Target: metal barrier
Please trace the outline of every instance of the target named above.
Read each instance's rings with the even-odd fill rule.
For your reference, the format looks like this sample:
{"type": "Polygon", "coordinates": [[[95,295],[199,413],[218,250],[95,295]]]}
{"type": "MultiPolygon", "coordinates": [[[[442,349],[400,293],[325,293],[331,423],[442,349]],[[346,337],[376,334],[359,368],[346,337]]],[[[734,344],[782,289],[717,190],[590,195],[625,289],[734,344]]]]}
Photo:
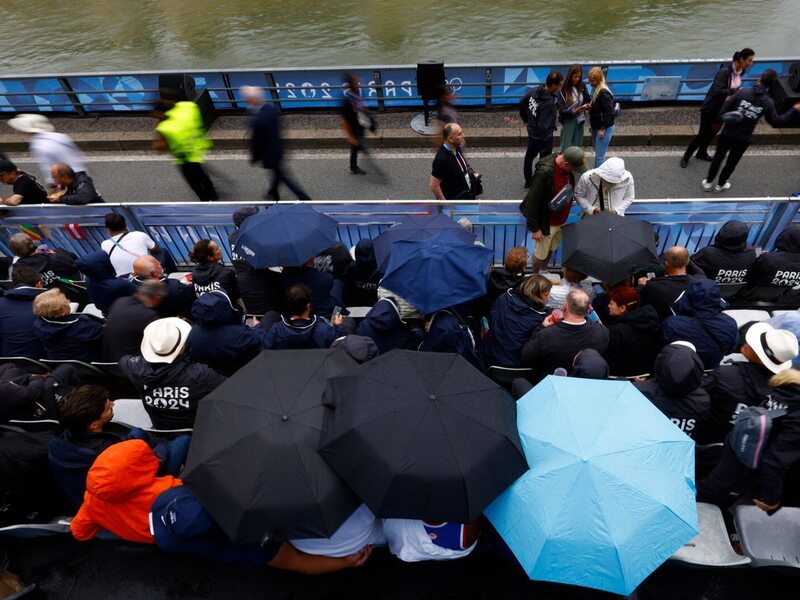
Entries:
{"type": "MultiPolygon", "coordinates": [[[[422,103],[416,87],[416,68],[413,64],[368,67],[341,67],[298,69],[195,71],[186,73],[195,78],[198,89],[207,89],[217,110],[242,112],[245,107],[238,90],[242,85],[258,85],[268,90],[276,106],[283,110],[295,110],[334,107],[342,101],[342,80],[345,72],[355,72],[366,86],[365,98],[369,106],[380,111],[395,108],[419,107],[422,103]]],[[[153,71],[145,73],[84,73],[49,75],[9,75],[0,77],[0,112],[62,112],[82,115],[101,112],[149,111],[158,99],[158,75],[174,72],[153,71]]],[[[629,102],[664,101],[697,101],[702,99],[720,65],[730,59],[712,59],[688,61],[625,61],[600,63],[617,100],[629,102]]],[[[532,63],[496,65],[446,65],[446,80],[461,106],[483,107],[516,105],[529,87],[542,83],[553,68],[566,74],[569,64],[532,63]]],[[[744,81],[754,81],[764,69],[773,68],[781,75],[788,75],[790,66],[797,58],[758,59],[744,81]]],[[[588,64],[584,66],[584,75],[592,65],[588,64]]]]}
{"type": "MultiPolygon", "coordinates": [[[[104,227],[104,215],[111,211],[124,215],[130,229],[147,232],[171,258],[179,269],[191,270],[188,254],[195,242],[201,239],[212,239],[221,247],[226,261],[230,262],[229,234],[234,231],[230,216],[238,207],[258,205],[269,206],[269,202],[230,203],[112,203],[81,206],[21,206],[5,208],[0,215],[0,249],[8,256],[12,255],[7,246],[9,236],[22,231],[48,245],[63,248],[79,255],[98,250],[107,233],[104,227]]],[[[691,254],[712,242],[722,223],[732,219],[742,220],[750,225],[749,243],[767,250],[773,249],[777,235],[799,215],[800,198],[733,198],[729,199],[664,199],[638,200],[627,210],[627,216],[651,222],[658,237],[659,251],[674,245],[686,246],[691,254]]],[[[363,238],[374,238],[405,215],[444,212],[456,219],[467,218],[478,239],[494,252],[495,263],[502,263],[506,253],[514,246],[526,245],[532,253],[533,243],[518,209],[518,201],[477,201],[467,204],[460,202],[420,200],[414,201],[313,201],[308,203],[339,221],[338,238],[348,248],[363,238]]],[[[577,206],[570,215],[570,221],[578,220],[577,206]]],[[[555,254],[556,265],[560,260],[560,253],[555,254]]]]}

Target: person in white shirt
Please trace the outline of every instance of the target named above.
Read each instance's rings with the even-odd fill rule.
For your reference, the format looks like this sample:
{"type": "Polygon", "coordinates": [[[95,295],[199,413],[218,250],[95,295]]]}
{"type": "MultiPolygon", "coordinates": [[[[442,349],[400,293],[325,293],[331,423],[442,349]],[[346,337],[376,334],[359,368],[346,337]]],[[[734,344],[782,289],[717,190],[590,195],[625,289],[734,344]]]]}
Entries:
{"type": "Polygon", "coordinates": [[[76,173],[87,171],[85,156],[72,139],[65,134],[55,132],[55,128],[51,121],[45,116],[40,114],[21,114],[8,121],[8,125],[21,132],[32,134],[29,144],[29,150],[39,165],[42,175],[49,187],[56,187],[50,172],[52,166],[58,163],[63,163],[67,165],[76,173]]]}
{"type": "Polygon", "coordinates": [[[137,258],[151,254],[156,255],[160,253],[160,249],[152,239],[145,233],[137,231],[128,231],[124,217],[115,213],[108,213],[105,217],[105,224],[111,239],[104,240],[101,245],[101,249],[107,253],[118,277],[126,276],[133,272],[133,263],[137,258]]]}
{"type": "Polygon", "coordinates": [[[623,217],[625,211],[635,198],[634,181],[632,174],[625,169],[624,161],[617,157],[611,157],[598,167],[585,172],[576,185],[574,191],[577,200],[583,211],[584,216],[598,213],[602,210],[609,210],[623,217]]]}

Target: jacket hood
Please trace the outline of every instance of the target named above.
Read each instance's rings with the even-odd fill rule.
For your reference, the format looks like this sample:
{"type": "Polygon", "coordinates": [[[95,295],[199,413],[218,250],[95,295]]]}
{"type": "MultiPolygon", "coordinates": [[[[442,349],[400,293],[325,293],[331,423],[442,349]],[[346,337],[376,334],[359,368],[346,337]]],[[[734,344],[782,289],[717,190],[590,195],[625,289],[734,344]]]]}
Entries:
{"type": "Polygon", "coordinates": [[[86,489],[87,493],[107,502],[119,502],[132,493],[150,487],[155,481],[158,468],[158,459],[144,440],[129,440],[112,445],[100,454],[89,471],[86,482],[86,489]]]}
{"type": "Polygon", "coordinates": [[[510,310],[517,314],[525,314],[533,312],[545,315],[547,311],[544,306],[536,307],[530,300],[518,293],[513,289],[509,289],[505,292],[508,296],[508,303],[510,310]]]}
{"type": "Polygon", "coordinates": [[[614,322],[619,323],[624,323],[642,332],[655,332],[659,331],[660,325],[660,321],[656,309],[650,305],[646,305],[625,313],[614,322]]]}
{"type": "Polygon", "coordinates": [[[33,301],[34,298],[45,291],[46,291],[46,288],[38,288],[27,286],[19,286],[6,291],[3,297],[11,300],[24,301],[33,301]]]}
{"type": "Polygon", "coordinates": [[[672,396],[681,397],[689,394],[700,386],[703,375],[703,362],[695,351],[685,345],[669,344],[658,355],[654,364],[654,373],[660,387],[672,396]]]}
{"type": "Polygon", "coordinates": [[[776,250],[794,253],[800,253],[800,224],[792,224],[782,231],[778,237],[775,246],[776,250]]]}
{"type": "Polygon", "coordinates": [[[379,352],[378,347],[372,339],[366,336],[356,335],[347,335],[347,336],[337,339],[331,344],[331,348],[339,348],[359,363],[364,363],[378,356],[379,352]]]}
{"type": "Polygon", "coordinates": [[[108,255],[103,251],[96,251],[83,256],[76,260],[75,265],[85,276],[96,280],[111,279],[116,279],[116,273],[108,255]]]}
{"type": "Polygon", "coordinates": [[[685,315],[692,316],[698,319],[709,318],[719,314],[727,304],[721,299],[719,284],[715,281],[703,278],[698,278],[691,282],[689,286],[676,300],[671,306],[673,312],[677,315],[685,315]]]}
{"type": "Polygon", "coordinates": [[[224,292],[217,290],[204,293],[193,303],[191,311],[192,318],[198,323],[207,326],[211,327],[236,323],[241,322],[241,312],[235,309],[228,296],[224,292]]]}
{"type": "Polygon", "coordinates": [[[522,281],[522,275],[511,273],[504,267],[490,269],[489,276],[490,284],[499,289],[509,289],[515,287],[522,281]]]}
{"type": "Polygon", "coordinates": [[[240,228],[245,219],[257,213],[258,211],[258,207],[252,206],[248,206],[236,210],[232,215],[232,221],[234,225],[237,229],[240,228]]]}
{"type": "Polygon", "coordinates": [[[203,285],[212,281],[216,280],[220,273],[225,268],[220,262],[209,262],[207,263],[199,264],[195,266],[192,272],[192,283],[203,285]]]}
{"type": "Polygon", "coordinates": [[[386,333],[394,330],[402,326],[402,322],[398,307],[392,298],[381,298],[373,307],[369,312],[366,319],[370,327],[379,333],[386,333]]]}
{"type": "Polygon", "coordinates": [[[362,239],[356,244],[354,253],[356,263],[360,272],[371,274],[377,270],[377,263],[374,250],[374,245],[372,239],[362,239]]]}
{"type": "Polygon", "coordinates": [[[571,377],[593,379],[607,379],[609,375],[609,365],[596,349],[587,348],[581,351],[575,359],[571,375],[571,377]]]}
{"type": "Polygon", "coordinates": [[[747,226],[743,221],[733,220],[725,223],[715,237],[714,245],[723,249],[735,252],[740,252],[746,249],[747,245],[747,238],[749,230],[747,226]]]}
{"type": "Polygon", "coordinates": [[[308,319],[289,320],[282,316],[281,318],[283,323],[287,328],[287,338],[291,346],[298,345],[303,345],[313,338],[317,321],[321,318],[315,315],[308,319]]]}
{"type": "Polygon", "coordinates": [[[614,184],[621,183],[632,176],[626,169],[623,159],[616,157],[610,157],[603,164],[593,170],[593,174],[597,175],[607,182],[614,184]]]}

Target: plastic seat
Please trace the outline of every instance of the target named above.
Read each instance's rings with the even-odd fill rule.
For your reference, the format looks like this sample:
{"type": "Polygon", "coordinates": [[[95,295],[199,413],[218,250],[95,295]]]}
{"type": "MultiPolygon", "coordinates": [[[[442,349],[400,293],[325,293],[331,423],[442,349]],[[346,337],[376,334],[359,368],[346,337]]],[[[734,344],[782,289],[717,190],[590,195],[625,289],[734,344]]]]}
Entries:
{"type": "Polygon", "coordinates": [[[92,361],[91,366],[95,367],[103,372],[106,376],[114,378],[127,379],[126,375],[120,368],[118,362],[98,362],[92,361]]]}
{"type": "Polygon", "coordinates": [[[79,306],[79,302],[70,302],[69,304],[70,308],[70,312],[71,314],[75,314],[78,310],[79,306]]]}
{"type": "Polygon", "coordinates": [[[794,313],[798,311],[796,310],[774,310],[770,312],[773,317],[789,313],[794,313]]]}
{"type": "Polygon", "coordinates": [[[58,429],[60,425],[58,421],[53,419],[26,420],[18,419],[10,419],[7,425],[20,429],[25,432],[32,433],[54,431],[58,429]]]}
{"type": "Polygon", "coordinates": [[[354,307],[347,307],[348,316],[352,318],[365,318],[367,314],[373,307],[367,306],[358,306],[354,307]]]}
{"type": "Polygon", "coordinates": [[[0,357],[0,364],[14,364],[26,372],[32,374],[45,374],[50,372],[51,368],[42,362],[27,357],[17,356],[11,357],[0,357]]]}
{"type": "Polygon", "coordinates": [[[740,328],[748,323],[765,321],[770,318],[770,314],[766,310],[746,309],[729,309],[722,312],[732,317],[736,322],[738,328],[740,328]]]}
{"type": "Polygon", "coordinates": [[[42,363],[53,369],[64,364],[73,366],[78,372],[80,378],[102,378],[106,375],[100,369],[88,363],[78,360],[68,359],[64,360],[48,359],[42,359],[42,363]]]}
{"type": "Polygon", "coordinates": [[[743,552],[749,557],[754,567],[775,567],[800,569],[800,508],[792,507],[783,507],[771,515],[752,505],[740,505],[735,507],[734,524],[739,536],[743,552]]]}
{"type": "Polygon", "coordinates": [[[487,369],[486,374],[495,382],[505,387],[510,387],[512,382],[518,378],[522,378],[529,379],[534,373],[532,368],[510,368],[492,365],[487,369]]]}
{"type": "Polygon", "coordinates": [[[18,538],[34,538],[62,534],[70,534],[70,528],[69,523],[71,519],[68,517],[60,517],[45,523],[30,523],[10,525],[5,527],[0,528],[0,535],[18,538]]]}
{"type": "Polygon", "coordinates": [[[82,311],[82,314],[93,316],[101,319],[105,319],[105,318],[102,312],[94,303],[90,303],[85,306],[82,311]]]}
{"type": "Polygon", "coordinates": [[[675,552],[670,558],[670,560],[698,567],[735,567],[747,565],[751,562],[750,558],[737,554],[731,545],[721,510],[716,506],[712,504],[696,502],[698,529],[700,533],[675,552]]]}
{"type": "Polygon", "coordinates": [[[138,399],[119,399],[114,401],[114,416],[112,420],[114,422],[129,426],[130,428],[138,427],[149,431],[154,429],[151,419],[144,407],[142,400],[138,399]]]}

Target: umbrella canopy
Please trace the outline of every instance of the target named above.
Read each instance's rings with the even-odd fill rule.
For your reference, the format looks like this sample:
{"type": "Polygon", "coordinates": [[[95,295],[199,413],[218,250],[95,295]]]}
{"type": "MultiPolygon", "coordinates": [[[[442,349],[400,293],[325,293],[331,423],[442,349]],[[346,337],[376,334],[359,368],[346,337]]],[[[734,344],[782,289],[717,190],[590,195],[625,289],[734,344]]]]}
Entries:
{"type": "Polygon", "coordinates": [[[339,350],[282,350],[263,352],[201,401],[198,411],[187,464],[182,479],[231,539],[237,542],[260,542],[267,533],[284,539],[330,537],[359,505],[357,498],[318,454],[324,409],[322,399],[328,378],[346,372],[358,364],[339,350]]]}
{"type": "Polygon", "coordinates": [[[361,366],[353,372],[330,380],[324,401],[330,408],[326,417],[320,453],[377,516],[468,523],[473,522],[490,502],[528,469],[516,430],[516,406],[509,394],[456,354],[394,350],[361,366]]]}
{"type": "Polygon", "coordinates": [[[297,203],[291,204],[280,203],[247,218],[243,223],[234,246],[234,252],[249,262],[256,269],[280,266],[300,266],[322,251],[334,245],[337,240],[337,221],[306,204],[297,203]]]}
{"type": "Polygon", "coordinates": [[[563,252],[562,265],[595,277],[609,284],[618,283],[639,269],[659,263],[652,226],[649,222],[622,217],[606,210],[563,227],[563,252]]]}
{"type": "Polygon", "coordinates": [[[426,314],[485,295],[489,268],[493,258],[493,252],[487,248],[470,243],[463,243],[454,238],[447,232],[431,238],[419,241],[395,241],[387,270],[380,286],[396,293],[426,314]]]}
{"type": "Polygon", "coordinates": [[[485,513],[531,578],[596,588],[626,595],[688,540],[697,534],[694,474],[694,443],[628,382],[590,380],[549,376],[518,402],[518,424],[524,450],[532,469],[492,503],[485,513]]]}
{"type": "Polygon", "coordinates": [[[453,237],[465,243],[472,244],[476,240],[475,235],[444,214],[435,215],[412,215],[406,216],[398,223],[378,236],[374,241],[375,254],[379,271],[386,272],[388,265],[393,243],[397,241],[419,241],[433,237],[445,231],[451,233],[453,237]]]}

